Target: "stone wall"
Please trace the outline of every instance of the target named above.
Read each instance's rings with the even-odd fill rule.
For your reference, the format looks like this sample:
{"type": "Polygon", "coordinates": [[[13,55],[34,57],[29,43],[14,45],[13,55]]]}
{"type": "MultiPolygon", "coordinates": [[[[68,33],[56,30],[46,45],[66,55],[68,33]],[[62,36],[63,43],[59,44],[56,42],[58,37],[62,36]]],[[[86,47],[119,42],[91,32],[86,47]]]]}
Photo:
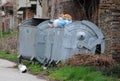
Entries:
{"type": "Polygon", "coordinates": [[[120,55],[120,4],[115,3],[116,0],[101,0],[99,6],[99,18],[98,20],[99,26],[102,30],[105,37],[105,41],[106,45],[105,49],[105,53],[111,54],[116,56],[117,54],[117,56],[120,55]]]}

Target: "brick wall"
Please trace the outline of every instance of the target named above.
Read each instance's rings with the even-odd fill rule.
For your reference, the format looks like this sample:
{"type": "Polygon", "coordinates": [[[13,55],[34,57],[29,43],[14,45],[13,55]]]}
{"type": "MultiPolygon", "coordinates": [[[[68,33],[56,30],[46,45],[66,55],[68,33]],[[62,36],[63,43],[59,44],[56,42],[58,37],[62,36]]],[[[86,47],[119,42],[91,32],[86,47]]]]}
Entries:
{"type": "Polygon", "coordinates": [[[118,0],[101,0],[99,6],[99,21],[98,19],[99,26],[102,30],[104,34],[105,38],[106,47],[105,48],[105,53],[108,53],[113,55],[118,56],[120,55],[120,6],[119,6],[120,4],[114,3],[118,0]]]}

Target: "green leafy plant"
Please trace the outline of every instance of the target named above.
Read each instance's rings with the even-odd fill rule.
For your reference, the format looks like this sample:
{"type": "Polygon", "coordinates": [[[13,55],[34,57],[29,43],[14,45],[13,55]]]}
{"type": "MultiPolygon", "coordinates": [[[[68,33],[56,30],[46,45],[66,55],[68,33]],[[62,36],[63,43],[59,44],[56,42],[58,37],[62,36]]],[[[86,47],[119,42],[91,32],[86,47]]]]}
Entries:
{"type": "Polygon", "coordinates": [[[97,69],[93,67],[80,66],[76,67],[75,67],[66,66],[56,71],[50,75],[49,74],[49,78],[56,79],[62,81],[119,81],[117,79],[105,77],[100,71],[97,71],[97,69]]]}

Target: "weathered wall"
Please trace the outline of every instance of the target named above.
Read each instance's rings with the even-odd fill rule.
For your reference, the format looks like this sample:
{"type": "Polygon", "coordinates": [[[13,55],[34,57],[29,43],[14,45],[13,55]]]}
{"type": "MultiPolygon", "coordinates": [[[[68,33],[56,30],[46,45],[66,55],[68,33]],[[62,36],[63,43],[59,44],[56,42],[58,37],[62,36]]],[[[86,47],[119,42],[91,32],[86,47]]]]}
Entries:
{"type": "Polygon", "coordinates": [[[118,4],[119,0],[101,0],[99,6],[99,21],[98,19],[99,26],[102,30],[104,34],[105,38],[106,47],[105,49],[105,53],[107,53],[115,55],[120,55],[120,4],[118,4]]]}

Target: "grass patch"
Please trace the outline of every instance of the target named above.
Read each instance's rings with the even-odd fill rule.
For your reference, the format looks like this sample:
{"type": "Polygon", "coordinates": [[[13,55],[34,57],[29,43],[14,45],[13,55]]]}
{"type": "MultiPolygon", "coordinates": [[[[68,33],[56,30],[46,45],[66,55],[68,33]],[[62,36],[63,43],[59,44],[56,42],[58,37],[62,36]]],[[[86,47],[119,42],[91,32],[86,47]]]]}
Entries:
{"type": "Polygon", "coordinates": [[[3,32],[1,33],[0,31],[0,38],[12,36],[10,35],[17,35],[18,33],[18,31],[6,31],[8,32],[3,32]]]}
{"type": "Polygon", "coordinates": [[[28,70],[33,74],[35,75],[42,74],[47,75],[47,76],[57,70],[57,68],[55,67],[49,67],[49,68],[45,70],[44,68],[43,70],[43,66],[39,64],[41,63],[37,62],[33,65],[27,65],[28,70]]]}
{"type": "Polygon", "coordinates": [[[49,75],[49,78],[56,79],[62,81],[119,81],[117,79],[113,78],[106,77],[99,71],[98,71],[93,67],[84,67],[86,66],[74,67],[67,66],[65,67],[64,67],[60,69],[49,75]]]}
{"type": "Polygon", "coordinates": [[[12,61],[17,62],[18,58],[17,59],[17,54],[7,54],[4,52],[0,52],[0,58],[5,59],[12,61]]]}
{"type": "Polygon", "coordinates": [[[113,77],[120,78],[120,65],[116,65],[110,68],[106,68],[102,70],[102,72],[104,75],[113,77]]]}
{"type": "Polygon", "coordinates": [[[33,74],[36,75],[44,71],[38,62],[33,65],[27,65],[28,70],[33,74]]]}

